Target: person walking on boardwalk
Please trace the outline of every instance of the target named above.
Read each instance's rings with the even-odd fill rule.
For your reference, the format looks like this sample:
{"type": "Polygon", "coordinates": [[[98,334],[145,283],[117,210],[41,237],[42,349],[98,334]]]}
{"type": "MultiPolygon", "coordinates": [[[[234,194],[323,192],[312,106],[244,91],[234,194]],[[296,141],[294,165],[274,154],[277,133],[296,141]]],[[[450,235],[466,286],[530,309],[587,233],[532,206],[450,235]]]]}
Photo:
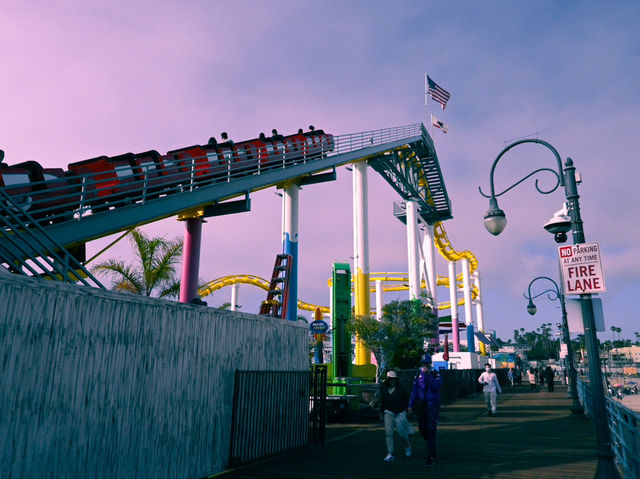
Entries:
{"type": "Polygon", "coordinates": [[[383,383],[381,389],[381,407],[384,417],[385,435],[387,451],[387,455],[384,459],[385,462],[392,462],[395,460],[394,449],[394,429],[398,434],[403,440],[405,445],[405,453],[406,457],[411,457],[412,452],[409,437],[409,433],[412,428],[408,421],[406,416],[409,396],[400,386],[397,377],[396,371],[387,371],[387,378],[383,383]]]}
{"type": "Polygon", "coordinates": [[[515,386],[514,385],[515,380],[515,376],[514,369],[512,368],[510,368],[508,372],[508,377],[511,387],[515,386]]]}
{"type": "Polygon", "coordinates": [[[436,444],[437,422],[439,415],[441,397],[440,399],[441,379],[437,371],[431,369],[432,360],[430,354],[425,354],[421,361],[421,367],[414,380],[409,403],[409,411],[414,411],[418,417],[419,430],[427,445],[427,456],[426,465],[431,466],[435,465],[436,455],[436,444]]]}
{"type": "Polygon", "coordinates": [[[548,392],[553,392],[554,390],[554,378],[555,374],[553,370],[550,365],[547,365],[547,366],[544,371],[544,375],[546,383],[548,388],[548,392]]]}
{"type": "Polygon", "coordinates": [[[535,371],[534,368],[530,368],[527,374],[528,374],[528,379],[530,386],[530,392],[536,391],[536,376],[537,376],[535,371]]]}
{"type": "Polygon", "coordinates": [[[518,366],[516,366],[515,372],[516,384],[519,386],[523,385],[522,384],[522,373],[523,375],[521,368],[518,366]]]}
{"type": "Polygon", "coordinates": [[[483,385],[483,391],[488,411],[488,416],[496,416],[497,400],[497,394],[502,392],[499,382],[495,373],[491,371],[491,367],[489,363],[485,363],[485,371],[479,376],[478,382],[483,385]]]}

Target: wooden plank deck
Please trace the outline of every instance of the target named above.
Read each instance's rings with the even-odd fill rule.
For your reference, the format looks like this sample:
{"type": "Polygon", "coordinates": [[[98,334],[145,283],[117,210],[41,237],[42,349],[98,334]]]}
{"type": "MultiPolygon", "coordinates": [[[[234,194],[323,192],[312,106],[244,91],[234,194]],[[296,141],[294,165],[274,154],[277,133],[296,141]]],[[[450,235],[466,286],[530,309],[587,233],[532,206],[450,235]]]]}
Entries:
{"type": "Polygon", "coordinates": [[[277,478],[332,479],[381,478],[385,479],[440,478],[486,479],[490,478],[511,479],[569,479],[573,478],[586,479],[593,477],[596,469],[595,438],[594,426],[591,420],[570,418],[570,402],[564,387],[557,387],[554,393],[543,391],[530,393],[527,386],[505,389],[505,394],[499,396],[497,417],[487,417],[482,396],[477,395],[442,407],[438,435],[438,460],[434,467],[424,466],[426,447],[419,433],[412,435],[413,457],[405,459],[400,441],[396,437],[396,462],[387,464],[383,462],[386,451],[383,426],[379,424],[328,425],[327,444],[291,453],[232,471],[228,471],[214,476],[229,479],[277,478]]]}

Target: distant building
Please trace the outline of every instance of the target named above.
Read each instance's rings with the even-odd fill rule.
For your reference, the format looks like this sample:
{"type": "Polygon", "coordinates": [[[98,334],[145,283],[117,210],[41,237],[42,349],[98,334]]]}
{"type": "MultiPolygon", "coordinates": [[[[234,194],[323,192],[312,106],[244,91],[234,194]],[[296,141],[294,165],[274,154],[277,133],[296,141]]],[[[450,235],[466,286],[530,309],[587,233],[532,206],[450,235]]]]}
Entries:
{"type": "Polygon", "coordinates": [[[636,363],[640,364],[640,346],[629,346],[631,347],[615,348],[611,350],[612,359],[615,361],[623,361],[636,363]]]}
{"type": "Polygon", "coordinates": [[[511,343],[505,343],[499,350],[500,353],[512,353],[520,357],[525,361],[527,357],[527,353],[530,348],[529,346],[524,346],[511,343]]]}

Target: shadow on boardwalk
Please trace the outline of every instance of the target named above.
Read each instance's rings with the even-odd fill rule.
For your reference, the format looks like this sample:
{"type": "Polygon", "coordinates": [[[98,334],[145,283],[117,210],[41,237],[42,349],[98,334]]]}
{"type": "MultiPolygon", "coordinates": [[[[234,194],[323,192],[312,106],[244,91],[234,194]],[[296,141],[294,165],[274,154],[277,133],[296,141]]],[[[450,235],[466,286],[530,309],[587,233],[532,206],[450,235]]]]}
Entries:
{"type": "Polygon", "coordinates": [[[383,462],[386,451],[383,426],[379,424],[359,425],[329,425],[325,445],[294,452],[236,470],[216,475],[225,479],[274,478],[345,478],[391,479],[432,478],[471,478],[475,479],[498,478],[510,479],[531,478],[576,478],[585,479],[594,476],[596,464],[594,427],[590,420],[570,418],[570,402],[565,388],[557,387],[554,393],[543,391],[531,393],[524,387],[504,388],[505,394],[499,396],[497,417],[487,417],[481,395],[476,395],[443,407],[438,430],[438,460],[434,467],[424,465],[426,450],[424,442],[418,432],[412,436],[413,457],[405,459],[401,442],[396,438],[396,462],[387,464],[383,462]]]}

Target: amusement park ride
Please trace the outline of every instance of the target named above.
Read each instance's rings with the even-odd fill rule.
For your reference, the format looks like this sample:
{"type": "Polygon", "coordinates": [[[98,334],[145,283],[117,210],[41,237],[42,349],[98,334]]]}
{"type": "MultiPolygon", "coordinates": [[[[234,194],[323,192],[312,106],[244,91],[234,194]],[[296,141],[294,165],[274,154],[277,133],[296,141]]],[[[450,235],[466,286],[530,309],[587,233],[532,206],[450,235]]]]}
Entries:
{"type": "MultiPolygon", "coordinates": [[[[449,240],[442,222],[453,217],[432,139],[421,123],[399,127],[335,136],[313,128],[284,136],[273,130],[272,135],[239,142],[209,140],[205,145],[194,145],[161,154],[154,150],[138,153],[127,153],[113,157],[102,156],[69,164],[67,169],[45,167],[34,161],[7,165],[0,151],[0,263],[8,272],[103,287],[85,267],[85,244],[92,240],[172,216],[186,222],[180,302],[199,303],[200,299],[223,287],[250,284],[267,290],[267,298],[260,313],[291,320],[297,319],[297,309],[314,310],[319,307],[300,301],[297,293],[298,221],[298,192],[301,186],[335,180],[337,166],[353,165],[354,230],[354,263],[352,272],[356,316],[370,315],[370,293],[375,292],[378,313],[382,305],[382,292],[409,289],[410,299],[419,299],[424,288],[428,291],[438,310],[451,309],[452,324],[458,324],[457,305],[464,305],[469,351],[475,352],[474,322],[480,332],[484,329],[477,259],[470,251],[456,251],[449,240]],[[251,210],[250,193],[273,186],[283,189],[283,251],[278,256],[271,281],[252,275],[225,276],[197,289],[201,231],[204,218],[251,210]],[[395,215],[408,226],[409,273],[370,273],[368,262],[367,166],[381,175],[399,194],[404,203],[395,208],[395,215]],[[449,276],[435,276],[435,247],[448,263],[449,276]],[[436,285],[450,287],[450,301],[436,303],[436,285]],[[475,302],[477,321],[473,320],[472,306],[475,302]],[[462,271],[456,275],[456,263],[462,264],[462,271]],[[420,228],[424,229],[424,240],[421,244],[420,228]]],[[[355,365],[371,371],[371,354],[357,344],[355,365]]],[[[458,328],[452,327],[454,351],[459,352],[458,328]]],[[[341,345],[336,351],[340,361],[351,362],[341,345]]],[[[335,371],[338,376],[346,372],[344,364],[335,371]]],[[[348,284],[350,313],[351,278],[348,284]]],[[[331,312],[327,307],[320,307],[323,313],[331,312]]]]}

